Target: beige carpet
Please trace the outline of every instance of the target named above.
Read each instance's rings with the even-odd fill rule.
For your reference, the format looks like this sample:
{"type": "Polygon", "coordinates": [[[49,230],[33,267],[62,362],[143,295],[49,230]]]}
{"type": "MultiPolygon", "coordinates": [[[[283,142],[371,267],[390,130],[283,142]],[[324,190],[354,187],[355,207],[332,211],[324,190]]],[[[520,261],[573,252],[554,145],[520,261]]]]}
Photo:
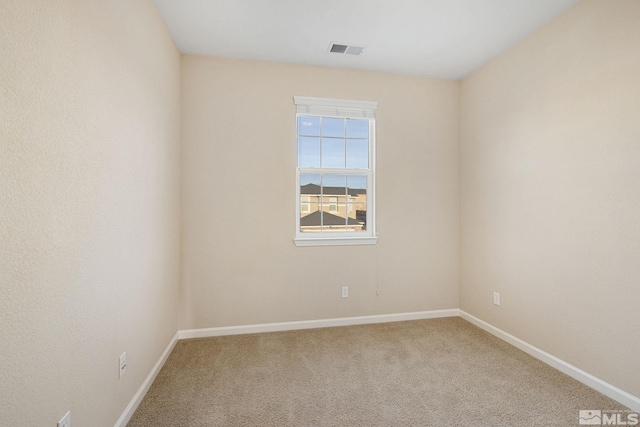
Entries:
{"type": "Polygon", "coordinates": [[[187,340],[179,342],[130,422],[128,427],[199,426],[577,426],[579,409],[628,409],[459,318],[439,319],[187,340]]]}

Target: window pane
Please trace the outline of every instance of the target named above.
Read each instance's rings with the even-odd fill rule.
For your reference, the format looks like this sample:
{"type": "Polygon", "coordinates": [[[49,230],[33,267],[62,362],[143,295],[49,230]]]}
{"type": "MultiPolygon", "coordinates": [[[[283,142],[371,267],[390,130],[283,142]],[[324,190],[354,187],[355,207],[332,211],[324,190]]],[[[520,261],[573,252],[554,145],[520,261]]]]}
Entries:
{"type": "Polygon", "coordinates": [[[353,169],[357,168],[362,169],[368,169],[369,165],[368,158],[368,140],[346,139],[346,167],[353,169]]]}
{"type": "Polygon", "coordinates": [[[342,203],[338,203],[336,206],[336,211],[331,213],[336,216],[340,217],[344,224],[345,223],[346,223],[348,218],[347,207],[348,206],[344,203],[345,199],[346,198],[341,198],[342,203]]]}
{"type": "Polygon", "coordinates": [[[348,231],[366,231],[366,203],[361,204],[354,204],[349,206],[348,209],[351,209],[348,220],[348,231]]]}
{"type": "Polygon", "coordinates": [[[348,119],[346,122],[346,138],[364,138],[368,139],[369,135],[369,120],[364,120],[348,119]]]}
{"type": "Polygon", "coordinates": [[[309,203],[300,202],[300,231],[303,233],[317,233],[321,231],[320,222],[320,206],[318,202],[319,198],[315,196],[309,196],[309,203]]]}
{"type": "Polygon", "coordinates": [[[309,196],[312,198],[309,200],[313,201],[315,196],[315,201],[318,202],[319,200],[318,198],[321,192],[320,190],[321,186],[321,174],[300,174],[300,190],[301,200],[303,196],[309,196]]]}
{"type": "Polygon", "coordinates": [[[360,194],[364,194],[366,197],[367,181],[367,177],[363,175],[347,175],[347,184],[349,191],[350,195],[360,194]]]}
{"type": "Polygon", "coordinates": [[[300,200],[301,202],[300,210],[301,214],[306,214],[310,213],[311,196],[301,196],[300,200]]]}
{"type": "MultiPolygon", "coordinates": [[[[323,195],[321,199],[322,209],[324,212],[328,212],[334,214],[338,213],[339,205],[344,206],[346,201],[346,195],[338,196],[339,197],[333,196],[323,195]]],[[[344,212],[343,215],[344,217],[344,212]]]]}
{"type": "Polygon", "coordinates": [[[345,168],[345,143],[344,139],[332,139],[322,138],[322,162],[321,167],[326,168],[345,168]]]}
{"type": "MultiPolygon", "coordinates": [[[[319,209],[319,205],[317,201],[317,198],[311,197],[312,200],[316,200],[308,203],[309,211],[304,213],[301,206],[300,221],[300,231],[308,233],[309,232],[321,232],[320,217],[321,213],[319,209]]],[[[303,203],[300,205],[304,205],[303,203]]]]}
{"type": "Polygon", "coordinates": [[[320,208],[317,198],[310,198],[313,200],[309,202],[305,202],[301,203],[301,218],[313,214],[321,209],[320,208]]]}
{"type": "Polygon", "coordinates": [[[320,208],[321,178],[321,174],[301,174],[300,179],[301,206],[300,219],[300,232],[321,232],[320,215],[320,208]],[[303,208],[307,208],[307,204],[309,209],[306,212],[303,208]]]}
{"type": "Polygon", "coordinates": [[[331,118],[322,118],[322,137],[345,137],[345,119],[331,118]]]}
{"type": "Polygon", "coordinates": [[[367,181],[366,176],[356,175],[347,175],[347,181],[349,196],[349,205],[348,210],[350,210],[349,215],[349,231],[362,231],[366,230],[367,193],[367,181]]]}
{"type": "Polygon", "coordinates": [[[320,138],[302,137],[298,137],[298,167],[320,167],[320,138]]]}
{"type": "MultiPolygon", "coordinates": [[[[346,205],[343,203],[336,203],[334,204],[330,202],[327,206],[330,207],[328,211],[323,211],[323,224],[322,231],[327,232],[346,232],[346,227],[347,219],[345,213],[346,209],[346,205]]],[[[338,198],[333,197],[329,200],[334,200],[338,198]]],[[[341,198],[344,200],[344,197],[341,198]]]]}
{"type": "Polygon", "coordinates": [[[329,206],[328,211],[333,213],[338,211],[338,197],[328,197],[329,201],[329,206]]]}
{"type": "Polygon", "coordinates": [[[323,194],[326,196],[346,196],[347,176],[343,174],[325,174],[322,176],[323,194]]]}
{"type": "Polygon", "coordinates": [[[298,118],[298,135],[313,136],[320,136],[320,117],[300,116],[298,118]]]}
{"type": "Polygon", "coordinates": [[[322,231],[327,232],[338,231],[342,232],[346,231],[346,203],[348,199],[347,192],[347,176],[343,174],[322,174],[322,191],[321,210],[323,211],[322,218],[323,224],[322,231]]]}

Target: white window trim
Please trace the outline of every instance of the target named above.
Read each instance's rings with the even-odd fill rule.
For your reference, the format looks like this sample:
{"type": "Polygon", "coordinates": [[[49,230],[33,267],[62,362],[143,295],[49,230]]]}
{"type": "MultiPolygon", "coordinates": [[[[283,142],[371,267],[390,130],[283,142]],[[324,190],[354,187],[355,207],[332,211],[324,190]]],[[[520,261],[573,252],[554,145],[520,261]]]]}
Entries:
{"type": "MultiPolygon", "coordinates": [[[[375,154],[376,150],[375,113],[377,102],[305,97],[295,96],[294,101],[297,107],[297,115],[317,116],[328,117],[362,119],[370,119],[369,126],[370,143],[369,152],[369,169],[363,172],[367,177],[367,189],[368,197],[367,206],[367,232],[335,232],[312,236],[307,233],[301,233],[300,228],[301,201],[300,194],[300,175],[305,172],[310,173],[313,169],[296,167],[296,230],[294,242],[296,246],[327,246],[350,245],[361,245],[376,244],[378,239],[376,229],[375,214],[376,210],[375,201],[375,154]]],[[[296,153],[296,166],[298,157],[296,153]]]]}
{"type": "Polygon", "coordinates": [[[378,237],[331,237],[321,238],[317,237],[315,238],[296,238],[294,241],[295,245],[299,247],[312,246],[333,246],[356,245],[369,245],[377,243],[378,237]]]}

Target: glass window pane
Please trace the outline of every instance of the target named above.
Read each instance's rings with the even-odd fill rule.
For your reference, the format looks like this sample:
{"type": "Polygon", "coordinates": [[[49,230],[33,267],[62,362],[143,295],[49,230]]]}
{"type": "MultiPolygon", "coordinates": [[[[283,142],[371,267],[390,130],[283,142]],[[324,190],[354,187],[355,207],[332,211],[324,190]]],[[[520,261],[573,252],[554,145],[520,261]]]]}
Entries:
{"type": "Polygon", "coordinates": [[[369,139],[369,121],[367,120],[348,119],[346,122],[346,138],[362,138],[369,139]]]}
{"type": "Polygon", "coordinates": [[[345,139],[332,139],[322,138],[322,158],[321,167],[326,168],[345,168],[345,139]]]}
{"type": "MultiPolygon", "coordinates": [[[[345,220],[345,223],[348,222],[348,214],[347,210],[348,208],[346,204],[344,203],[338,203],[337,206],[336,212],[332,212],[333,214],[342,218],[345,220]]],[[[345,202],[345,198],[341,198],[341,202],[345,202]]]]}
{"type": "Polygon", "coordinates": [[[354,204],[347,207],[350,209],[348,221],[348,231],[366,231],[366,202],[361,204],[354,204]]]}
{"type": "Polygon", "coordinates": [[[349,197],[349,204],[348,211],[350,208],[349,215],[349,231],[362,231],[366,230],[367,193],[367,181],[366,176],[358,175],[347,175],[347,182],[349,197]]]}
{"type": "MultiPolygon", "coordinates": [[[[343,195],[339,196],[333,196],[323,195],[321,199],[322,210],[329,213],[336,214],[339,210],[339,206],[344,207],[347,200],[347,196],[343,195]]],[[[342,211],[342,215],[344,216],[344,211],[342,211]]]]}
{"type": "Polygon", "coordinates": [[[321,175],[319,174],[301,174],[300,179],[301,204],[300,221],[300,232],[321,232],[320,217],[320,211],[321,175]],[[308,205],[308,211],[306,209],[308,205]]]}
{"type": "Polygon", "coordinates": [[[345,196],[347,192],[346,190],[347,184],[347,176],[343,174],[325,174],[322,176],[323,194],[326,196],[345,196]]]}
{"type": "Polygon", "coordinates": [[[322,136],[331,137],[345,137],[345,119],[331,118],[322,118],[322,136]]]}
{"type": "Polygon", "coordinates": [[[334,213],[334,212],[338,212],[338,197],[328,197],[329,200],[328,211],[334,213]]]}
{"type": "Polygon", "coordinates": [[[298,135],[311,136],[320,136],[320,117],[302,116],[298,116],[298,135]]]}
{"type": "Polygon", "coordinates": [[[369,145],[368,140],[362,140],[346,139],[346,167],[352,169],[368,169],[369,165],[369,157],[368,147],[369,145]]]}
{"type": "MultiPolygon", "coordinates": [[[[319,208],[318,198],[311,197],[311,200],[315,200],[308,203],[309,211],[307,212],[303,211],[301,206],[300,221],[300,232],[321,232],[320,214],[321,215],[319,208]]],[[[303,205],[305,204],[303,203],[300,204],[303,205]]]]}
{"type": "Polygon", "coordinates": [[[366,195],[367,183],[367,177],[363,175],[347,175],[347,186],[349,190],[350,195],[358,194],[362,194],[366,195]]]}
{"type": "Polygon", "coordinates": [[[300,209],[301,214],[309,214],[311,209],[310,204],[311,206],[311,196],[306,196],[302,195],[300,199],[301,204],[300,209]]]}
{"type": "Polygon", "coordinates": [[[312,197],[311,200],[312,200],[309,204],[309,214],[312,214],[320,210],[319,198],[317,197],[312,197]]]}
{"type": "Polygon", "coordinates": [[[320,167],[320,138],[302,137],[298,137],[298,167],[320,167]]]}
{"type": "MultiPolygon", "coordinates": [[[[342,232],[346,231],[347,219],[345,213],[346,209],[346,205],[343,203],[339,203],[333,204],[329,203],[328,205],[330,210],[328,211],[323,211],[323,224],[322,231],[327,232],[342,232]]],[[[332,199],[337,199],[335,198],[329,198],[332,199]]]]}
{"type": "Polygon", "coordinates": [[[343,232],[346,231],[347,216],[346,211],[346,202],[348,201],[347,188],[347,176],[343,174],[323,174],[322,179],[322,194],[321,205],[323,225],[322,231],[326,232],[337,231],[343,232]]]}
{"type": "Polygon", "coordinates": [[[304,196],[311,196],[311,201],[315,197],[317,203],[319,200],[318,198],[321,193],[321,174],[300,174],[300,192],[301,198],[304,196]]]}

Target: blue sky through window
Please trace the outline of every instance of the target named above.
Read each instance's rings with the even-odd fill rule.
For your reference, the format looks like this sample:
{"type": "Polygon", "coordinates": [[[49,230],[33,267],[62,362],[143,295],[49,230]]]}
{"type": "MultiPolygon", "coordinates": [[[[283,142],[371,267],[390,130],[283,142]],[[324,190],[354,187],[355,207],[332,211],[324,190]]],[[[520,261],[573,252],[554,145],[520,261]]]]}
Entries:
{"type": "Polygon", "coordinates": [[[365,120],[303,116],[298,116],[298,167],[304,167],[350,169],[367,169],[369,165],[369,122],[365,120]]]}

